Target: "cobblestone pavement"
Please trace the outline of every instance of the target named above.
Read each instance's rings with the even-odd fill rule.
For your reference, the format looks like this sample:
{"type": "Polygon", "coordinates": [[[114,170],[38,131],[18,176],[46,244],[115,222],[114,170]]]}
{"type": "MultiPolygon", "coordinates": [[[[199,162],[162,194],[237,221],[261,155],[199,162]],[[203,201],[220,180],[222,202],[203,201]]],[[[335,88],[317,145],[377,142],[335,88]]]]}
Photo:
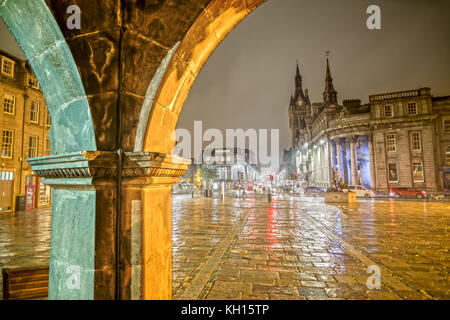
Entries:
{"type": "MultiPolygon", "coordinates": [[[[13,268],[18,267],[27,267],[48,265],[50,250],[51,209],[35,209],[37,210],[19,211],[14,214],[10,213],[0,213],[0,269],[7,267],[13,268]]],[[[0,289],[0,300],[2,297],[3,293],[0,289]]],[[[2,278],[0,275],[0,285],[2,285],[2,278]]]]}
{"type": "Polygon", "coordinates": [[[173,245],[174,259],[173,290],[175,299],[434,299],[450,299],[449,258],[448,251],[449,247],[450,203],[383,200],[368,200],[349,205],[334,206],[323,204],[323,198],[303,198],[299,200],[275,199],[271,205],[262,199],[229,199],[224,202],[218,199],[201,199],[175,198],[173,204],[173,245]],[[369,276],[366,268],[371,265],[380,266],[382,286],[380,290],[369,290],[366,283],[369,276]]]}
{"type": "MultiPolygon", "coordinates": [[[[173,299],[434,299],[450,299],[449,248],[450,203],[386,200],[365,200],[351,205],[331,206],[323,203],[323,198],[277,198],[270,204],[264,199],[192,199],[178,196],[173,199],[173,299]],[[368,290],[366,283],[368,278],[367,269],[368,265],[377,265],[381,269],[381,290],[368,290]]],[[[43,209],[13,214],[0,214],[0,267],[34,266],[48,264],[50,237],[50,209],[43,209]]]]}

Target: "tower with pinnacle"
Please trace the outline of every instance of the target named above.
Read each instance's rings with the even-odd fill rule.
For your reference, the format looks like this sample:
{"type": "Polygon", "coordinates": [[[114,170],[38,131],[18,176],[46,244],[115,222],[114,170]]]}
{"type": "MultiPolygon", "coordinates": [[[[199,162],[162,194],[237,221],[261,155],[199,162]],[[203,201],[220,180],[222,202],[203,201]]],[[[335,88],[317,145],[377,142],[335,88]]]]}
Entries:
{"type": "Polygon", "coordinates": [[[311,105],[307,89],[303,90],[302,83],[302,79],[299,68],[298,62],[297,61],[295,80],[295,90],[293,95],[291,94],[289,105],[289,124],[291,135],[291,139],[292,145],[294,149],[298,149],[307,139],[309,135],[310,128],[311,122],[311,105]]]}

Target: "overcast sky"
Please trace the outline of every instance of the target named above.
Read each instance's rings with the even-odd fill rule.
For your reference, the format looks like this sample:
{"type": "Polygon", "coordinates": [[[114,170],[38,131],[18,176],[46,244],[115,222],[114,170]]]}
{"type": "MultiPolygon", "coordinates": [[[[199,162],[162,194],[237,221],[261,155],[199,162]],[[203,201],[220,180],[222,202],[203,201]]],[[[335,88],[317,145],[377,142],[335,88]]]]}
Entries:
{"type": "MultiPolygon", "coordinates": [[[[431,87],[433,95],[450,95],[450,24],[448,16],[450,9],[450,0],[423,1],[419,0],[392,0],[386,1],[344,0],[269,0],[240,23],[215,50],[200,73],[186,102],[177,127],[192,130],[194,120],[203,120],[203,129],[212,128],[224,129],[229,128],[280,128],[280,148],[289,147],[288,110],[289,97],[294,87],[295,64],[298,58],[303,79],[303,87],[308,89],[312,102],[321,101],[325,75],[325,51],[330,50],[331,70],[339,101],[349,98],[359,98],[366,103],[370,94],[426,87],[431,87]],[[381,30],[367,30],[366,25],[366,9],[371,3],[381,7],[381,30]]],[[[1,20],[0,27],[0,47],[23,58],[23,55],[1,20]]]]}
{"type": "Polygon", "coordinates": [[[203,128],[280,128],[280,148],[290,146],[288,122],[288,107],[290,94],[294,88],[295,65],[298,58],[303,79],[303,87],[308,89],[312,102],[322,101],[326,66],[325,51],[331,51],[330,61],[332,74],[339,101],[350,98],[359,98],[365,103],[371,94],[410,89],[427,86],[432,88],[433,95],[450,95],[450,25],[448,15],[450,11],[450,1],[423,1],[401,0],[379,1],[347,0],[269,0],[240,23],[218,47],[208,60],[197,78],[185,104],[177,127],[192,130],[194,120],[203,120],[203,128]],[[372,3],[381,7],[381,30],[369,31],[366,26],[366,9],[372,3]]]}

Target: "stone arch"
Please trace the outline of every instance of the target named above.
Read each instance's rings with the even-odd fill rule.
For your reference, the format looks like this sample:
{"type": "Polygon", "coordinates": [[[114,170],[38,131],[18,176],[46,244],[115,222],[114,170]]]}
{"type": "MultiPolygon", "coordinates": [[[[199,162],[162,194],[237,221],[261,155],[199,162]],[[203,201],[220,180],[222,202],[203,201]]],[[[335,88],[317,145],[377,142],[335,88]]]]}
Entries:
{"type": "Polygon", "coordinates": [[[0,0],[0,14],[22,47],[43,89],[52,119],[52,142],[53,156],[27,160],[37,175],[54,188],[52,216],[52,238],[50,265],[49,299],[171,299],[171,187],[188,168],[189,161],[170,158],[173,145],[171,136],[188,93],[201,68],[211,53],[232,28],[265,0],[203,0],[175,1],[97,0],[76,0],[86,18],[83,30],[69,30],[65,27],[66,7],[73,0],[0,0]],[[66,286],[71,270],[78,270],[79,287],[75,289],[66,286]],[[147,118],[143,106],[147,103],[152,106],[147,118]],[[136,134],[139,127],[143,127],[140,145],[136,134]]]}
{"type": "Polygon", "coordinates": [[[45,97],[52,122],[50,137],[53,155],[81,151],[79,150],[96,151],[97,149],[93,124],[86,93],[74,60],[62,33],[52,14],[43,0],[32,1],[22,0],[5,0],[0,2],[0,15],[21,47],[31,66],[39,82],[45,97]]]}
{"type": "Polygon", "coordinates": [[[250,13],[267,0],[212,0],[196,19],[179,45],[165,72],[155,96],[152,109],[147,124],[147,128],[143,143],[143,149],[167,154],[171,153],[175,143],[172,139],[172,134],[176,127],[178,119],[188,94],[198,74],[210,55],[231,30],[250,13]]]}

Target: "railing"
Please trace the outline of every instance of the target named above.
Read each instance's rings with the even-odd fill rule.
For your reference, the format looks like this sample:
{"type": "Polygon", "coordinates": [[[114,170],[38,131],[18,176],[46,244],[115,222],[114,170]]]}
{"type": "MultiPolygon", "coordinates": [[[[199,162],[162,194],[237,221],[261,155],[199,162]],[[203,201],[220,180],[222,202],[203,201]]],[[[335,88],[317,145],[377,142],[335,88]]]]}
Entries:
{"type": "Polygon", "coordinates": [[[430,89],[428,88],[422,88],[420,89],[412,90],[395,92],[382,94],[373,95],[369,96],[369,101],[372,102],[394,99],[405,98],[414,97],[418,96],[422,94],[429,94],[430,89]]]}

